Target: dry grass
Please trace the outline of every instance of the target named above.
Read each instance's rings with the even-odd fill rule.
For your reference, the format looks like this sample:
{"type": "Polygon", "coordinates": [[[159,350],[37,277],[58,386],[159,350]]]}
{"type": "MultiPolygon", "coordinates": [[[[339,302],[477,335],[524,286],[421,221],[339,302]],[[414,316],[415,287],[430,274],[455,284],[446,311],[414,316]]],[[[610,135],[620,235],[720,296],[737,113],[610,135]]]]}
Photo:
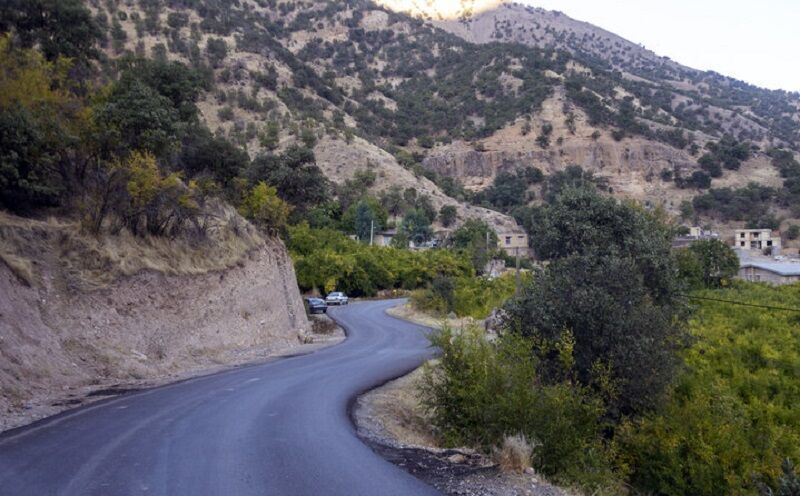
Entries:
{"type": "Polygon", "coordinates": [[[315,334],[330,335],[334,333],[337,328],[337,324],[327,317],[309,317],[312,325],[312,332],[315,334]]]}
{"type": "Polygon", "coordinates": [[[13,248],[6,242],[0,240],[0,260],[7,265],[12,272],[21,282],[30,287],[34,285],[34,274],[32,262],[14,253],[13,248]]]}
{"type": "Polygon", "coordinates": [[[0,258],[21,280],[31,286],[35,283],[33,265],[55,261],[70,288],[89,291],[105,287],[121,277],[133,275],[145,271],[152,271],[172,275],[196,275],[230,268],[240,264],[254,250],[264,245],[264,241],[255,228],[244,220],[229,206],[219,204],[214,207],[206,236],[200,236],[187,232],[171,237],[137,237],[124,230],[115,235],[107,234],[93,236],[83,231],[78,222],[52,219],[44,220],[26,219],[0,212],[0,258]]]}
{"type": "Polygon", "coordinates": [[[523,434],[517,434],[512,436],[506,436],[501,447],[494,449],[493,456],[501,471],[508,473],[522,473],[531,466],[532,447],[523,434]]]}

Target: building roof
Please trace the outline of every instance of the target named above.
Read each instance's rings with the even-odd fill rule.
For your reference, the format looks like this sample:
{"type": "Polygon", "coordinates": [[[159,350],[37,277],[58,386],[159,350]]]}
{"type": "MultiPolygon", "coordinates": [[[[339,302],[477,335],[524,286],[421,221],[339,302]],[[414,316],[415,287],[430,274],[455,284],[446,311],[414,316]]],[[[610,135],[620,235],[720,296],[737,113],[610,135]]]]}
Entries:
{"type": "Polygon", "coordinates": [[[745,262],[741,264],[741,268],[756,268],[768,271],[783,276],[800,276],[800,263],[774,262],[759,262],[751,261],[749,262],[745,262]]]}

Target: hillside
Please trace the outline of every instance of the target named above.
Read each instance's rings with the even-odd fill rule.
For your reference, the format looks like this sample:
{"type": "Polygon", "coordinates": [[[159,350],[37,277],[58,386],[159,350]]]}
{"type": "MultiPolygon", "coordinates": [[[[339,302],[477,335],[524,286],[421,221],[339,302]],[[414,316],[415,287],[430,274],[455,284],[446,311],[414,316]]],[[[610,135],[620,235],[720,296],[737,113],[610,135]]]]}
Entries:
{"type": "MultiPolygon", "coordinates": [[[[213,83],[197,104],[205,123],[255,155],[282,151],[297,143],[311,144],[319,168],[340,187],[352,186],[352,178],[372,167],[381,178],[367,188],[375,197],[393,187],[420,189],[438,209],[445,204],[457,206],[460,220],[478,216],[501,230],[515,230],[510,218],[464,202],[470,192],[488,188],[498,173],[533,166],[550,175],[574,163],[608,180],[612,192],[679,212],[682,203],[710,188],[743,188],[752,181],[781,191],[783,179],[766,152],[774,147],[796,149],[800,127],[800,100],[796,94],[763,90],[719,75],[692,70],[599,28],[557,13],[506,2],[420,2],[384,1],[382,7],[365,1],[331,2],[242,1],[229,4],[203,0],[197,3],[149,1],[87,4],[108,31],[104,52],[109,61],[128,53],[174,60],[213,72],[213,83]],[[707,151],[726,136],[748,150],[742,159],[723,164],[707,151]],[[467,194],[459,193],[459,183],[466,186],[467,194]]],[[[791,219],[787,201],[776,201],[769,211],[791,219]]],[[[115,77],[114,64],[106,64],[108,77],[115,77]]]]}

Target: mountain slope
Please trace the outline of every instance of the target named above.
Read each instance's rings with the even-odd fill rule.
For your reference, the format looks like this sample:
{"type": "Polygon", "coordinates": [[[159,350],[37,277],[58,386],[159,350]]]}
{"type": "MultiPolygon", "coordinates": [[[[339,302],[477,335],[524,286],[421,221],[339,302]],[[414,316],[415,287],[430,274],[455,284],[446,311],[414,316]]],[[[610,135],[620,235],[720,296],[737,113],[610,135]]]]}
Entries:
{"type": "MultiPolygon", "coordinates": [[[[478,191],[490,184],[498,172],[534,166],[552,173],[575,163],[609,179],[614,192],[673,209],[710,186],[741,187],[752,181],[780,188],[782,180],[765,152],[772,147],[797,148],[800,127],[800,101],[795,94],[762,90],[728,78],[683,67],[608,32],[560,14],[511,3],[466,0],[447,2],[381,0],[382,6],[364,0],[297,2],[258,0],[185,2],[148,0],[89,5],[110,28],[105,53],[111,60],[126,53],[169,58],[213,70],[214,89],[198,104],[208,125],[246,147],[251,155],[305,141],[316,147],[318,164],[341,186],[370,164],[378,163],[384,178],[371,188],[374,194],[395,184],[407,188],[416,181],[439,205],[459,203],[445,194],[442,176],[450,176],[478,191]],[[698,163],[725,136],[751,149],[750,158],[718,172],[698,163]],[[265,148],[265,128],[278,128],[276,143],[265,148]],[[411,16],[390,10],[410,11],[411,16]]],[[[460,217],[477,216],[511,226],[513,220],[460,202],[460,217]]]]}

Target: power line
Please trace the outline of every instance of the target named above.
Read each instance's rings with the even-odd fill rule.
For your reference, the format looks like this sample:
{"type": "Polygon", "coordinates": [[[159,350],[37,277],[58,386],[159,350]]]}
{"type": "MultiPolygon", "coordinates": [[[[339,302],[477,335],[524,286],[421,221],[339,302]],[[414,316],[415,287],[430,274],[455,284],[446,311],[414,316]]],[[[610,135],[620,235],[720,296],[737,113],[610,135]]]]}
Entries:
{"type": "Polygon", "coordinates": [[[703,300],[724,303],[770,310],[784,311],[800,313],[800,309],[796,308],[782,307],[766,305],[755,304],[731,300],[728,300],[716,298],[693,296],[682,294],[675,295],[677,296],[689,299],[703,300]]]}

